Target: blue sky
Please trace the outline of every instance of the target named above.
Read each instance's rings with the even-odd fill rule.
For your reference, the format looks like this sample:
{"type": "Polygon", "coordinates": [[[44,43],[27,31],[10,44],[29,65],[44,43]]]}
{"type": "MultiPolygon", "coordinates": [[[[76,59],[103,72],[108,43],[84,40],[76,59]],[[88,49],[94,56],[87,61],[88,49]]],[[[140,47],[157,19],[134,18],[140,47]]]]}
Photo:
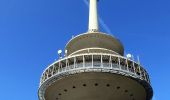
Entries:
{"type": "MultiPolygon", "coordinates": [[[[0,0],[0,66],[1,70],[0,75],[0,100],[38,100],[37,93],[40,76],[43,70],[56,59],[58,59],[57,50],[60,49],[64,49],[65,45],[73,35],[76,35],[87,31],[88,23],[88,9],[83,0],[0,0]]],[[[154,91],[154,100],[170,100],[169,94],[170,92],[170,72],[170,56],[170,7],[170,0],[100,0],[99,4],[99,12],[100,16],[106,25],[108,29],[100,27],[100,30],[104,32],[108,32],[121,40],[125,48],[125,53],[130,53],[136,56],[139,55],[143,66],[148,70],[154,91]]]]}

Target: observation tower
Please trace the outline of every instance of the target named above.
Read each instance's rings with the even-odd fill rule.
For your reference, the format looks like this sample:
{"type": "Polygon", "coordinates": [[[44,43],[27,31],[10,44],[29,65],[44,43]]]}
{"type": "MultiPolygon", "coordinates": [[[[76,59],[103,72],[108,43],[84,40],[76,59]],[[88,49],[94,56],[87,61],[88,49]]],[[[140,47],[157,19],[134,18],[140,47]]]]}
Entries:
{"type": "Polygon", "coordinates": [[[40,84],[38,92],[39,100],[152,100],[153,91],[150,82],[149,76],[147,72],[140,64],[141,63],[135,62],[129,54],[126,58],[124,55],[124,48],[121,42],[113,36],[99,31],[98,24],[97,4],[97,0],[89,0],[89,25],[88,32],[80,34],[81,35],[76,36],[70,40],[67,44],[65,48],[65,56],[61,58],[61,51],[58,52],[60,56],[59,60],[54,62],[46,68],[42,74],[40,81],[40,84]]]}

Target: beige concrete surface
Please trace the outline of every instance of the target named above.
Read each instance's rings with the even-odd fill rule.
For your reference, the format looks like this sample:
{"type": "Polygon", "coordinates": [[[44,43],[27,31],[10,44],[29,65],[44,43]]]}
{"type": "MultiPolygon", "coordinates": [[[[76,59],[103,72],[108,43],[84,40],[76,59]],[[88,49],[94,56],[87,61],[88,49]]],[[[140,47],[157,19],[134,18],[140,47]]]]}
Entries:
{"type": "Polygon", "coordinates": [[[45,95],[45,99],[48,100],[146,100],[146,93],[144,88],[139,83],[134,80],[131,79],[124,76],[114,74],[104,73],[96,73],[92,72],[94,73],[83,73],[77,74],[67,77],[61,79],[57,81],[53,84],[47,88],[45,95]]]}

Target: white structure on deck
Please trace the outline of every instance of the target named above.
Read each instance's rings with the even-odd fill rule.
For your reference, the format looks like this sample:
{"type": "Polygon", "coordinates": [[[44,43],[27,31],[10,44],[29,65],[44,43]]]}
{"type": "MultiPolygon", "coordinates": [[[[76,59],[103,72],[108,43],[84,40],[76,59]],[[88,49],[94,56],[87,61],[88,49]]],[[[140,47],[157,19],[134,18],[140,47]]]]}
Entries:
{"type": "Polygon", "coordinates": [[[61,56],[61,50],[59,50],[60,59],[47,67],[44,71],[41,77],[39,89],[38,93],[39,97],[39,100],[151,100],[152,98],[153,92],[152,88],[150,84],[149,76],[147,72],[140,64],[132,60],[130,54],[126,57],[124,57],[124,50],[123,46],[119,40],[112,36],[101,32],[99,32],[97,14],[97,0],[90,0],[89,23],[89,28],[87,33],[83,33],[71,39],[66,46],[65,51],[65,55],[63,59],[61,56]]]}

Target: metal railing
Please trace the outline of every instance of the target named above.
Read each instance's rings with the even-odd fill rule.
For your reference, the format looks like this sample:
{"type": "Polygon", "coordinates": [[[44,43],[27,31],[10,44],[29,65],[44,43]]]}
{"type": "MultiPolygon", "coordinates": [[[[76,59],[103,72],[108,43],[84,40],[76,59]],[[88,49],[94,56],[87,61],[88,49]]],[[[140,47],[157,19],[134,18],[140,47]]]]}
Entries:
{"type": "Polygon", "coordinates": [[[136,76],[138,78],[142,80],[144,80],[150,84],[149,76],[145,69],[139,64],[127,58],[117,55],[108,54],[96,53],[90,53],[86,54],[83,54],[66,57],[55,62],[45,69],[41,77],[40,84],[40,86],[47,80],[52,77],[62,73],[67,72],[78,70],[93,69],[99,69],[104,70],[104,69],[112,71],[118,71],[122,73],[126,73],[130,75],[136,76]]]}

